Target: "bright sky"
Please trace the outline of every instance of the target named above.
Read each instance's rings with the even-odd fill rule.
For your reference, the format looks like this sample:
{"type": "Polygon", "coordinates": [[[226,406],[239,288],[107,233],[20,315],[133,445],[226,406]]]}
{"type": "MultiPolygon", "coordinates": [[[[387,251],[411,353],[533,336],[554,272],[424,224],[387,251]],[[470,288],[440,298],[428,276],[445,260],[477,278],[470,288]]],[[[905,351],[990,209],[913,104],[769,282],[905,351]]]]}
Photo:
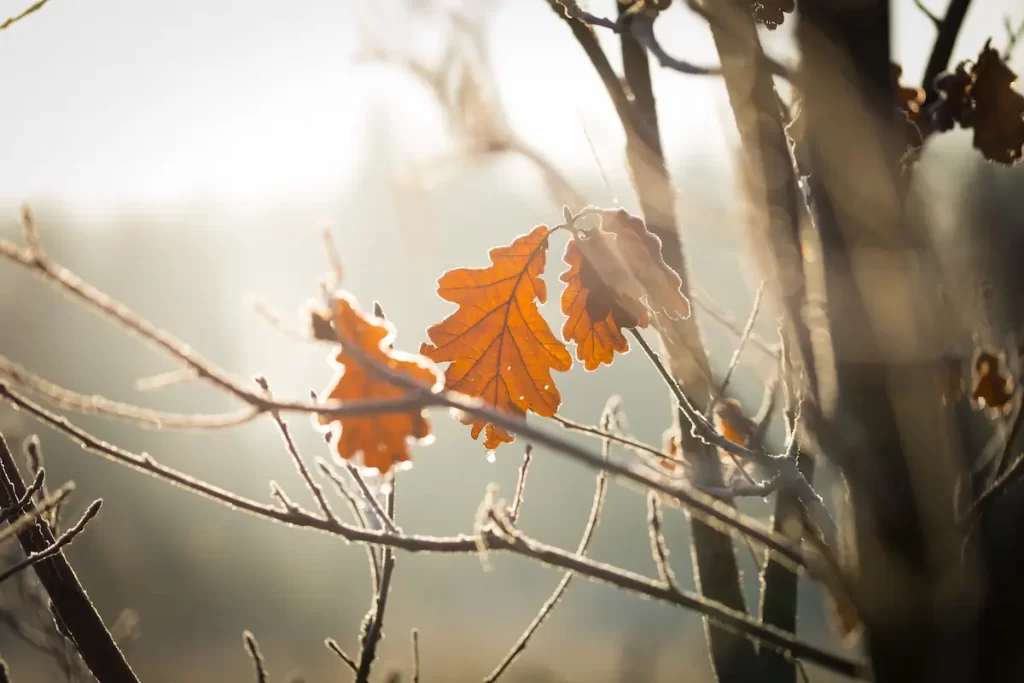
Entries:
{"type": "MultiPolygon", "coordinates": [[[[408,79],[384,68],[355,64],[352,57],[368,6],[394,8],[400,0],[365,3],[361,0],[53,0],[39,12],[0,35],[0,79],[6,95],[0,116],[5,142],[0,166],[0,204],[50,198],[86,205],[173,199],[198,194],[244,199],[325,193],[343,185],[364,152],[365,121],[384,112],[397,124],[395,134],[411,156],[442,144],[443,125],[429,98],[408,79]]],[[[542,0],[497,0],[498,10],[489,17],[492,56],[513,124],[531,141],[570,171],[594,172],[595,166],[580,125],[583,120],[605,165],[621,162],[621,133],[605,95],[574,41],[542,0]]],[[[661,71],[655,75],[668,149],[707,154],[728,152],[724,93],[714,80],[661,71]]],[[[673,8],[658,25],[664,43],[680,56],[702,64],[715,62],[707,27],[681,6],[673,8]]],[[[934,33],[910,0],[898,0],[898,55],[910,75],[920,73],[934,33]]],[[[1024,14],[1017,0],[975,2],[956,57],[974,55],[988,33],[1003,41],[1002,16],[1016,6],[1016,15],[1024,14]]],[[[426,22],[390,29],[406,31],[393,39],[401,46],[429,36],[435,25],[426,22]]],[[[1,0],[3,14],[16,14],[27,1],[1,0]]],[[[590,0],[590,9],[611,14],[612,0],[590,0]]]]}

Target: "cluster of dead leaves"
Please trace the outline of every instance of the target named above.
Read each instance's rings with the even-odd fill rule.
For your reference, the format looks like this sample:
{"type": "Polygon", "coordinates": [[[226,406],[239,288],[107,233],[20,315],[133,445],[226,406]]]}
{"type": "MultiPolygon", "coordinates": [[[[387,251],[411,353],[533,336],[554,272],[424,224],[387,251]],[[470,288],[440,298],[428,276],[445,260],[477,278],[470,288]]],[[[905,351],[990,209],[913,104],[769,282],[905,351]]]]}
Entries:
{"type": "MultiPolygon", "coordinates": [[[[577,359],[590,371],[630,349],[623,330],[647,326],[658,316],[674,318],[689,316],[689,303],[681,291],[681,281],[662,259],[660,239],[648,231],[643,221],[622,210],[587,209],[574,216],[566,210],[564,224],[553,228],[541,225],[507,245],[490,250],[490,267],[452,269],[438,280],[438,295],[459,306],[452,314],[427,330],[429,339],[414,356],[393,350],[394,328],[381,317],[364,313],[347,292],[333,294],[333,310],[314,310],[311,326],[316,338],[337,340],[341,345],[332,359],[338,370],[322,400],[358,401],[395,399],[405,397],[410,387],[433,391],[443,389],[475,398],[494,411],[522,418],[529,412],[552,417],[562,401],[551,373],[568,371],[574,361],[565,342],[575,343],[577,359]],[[544,277],[550,235],[557,230],[568,230],[573,234],[565,249],[561,308],[566,317],[558,339],[539,310],[548,297],[544,277]],[[597,226],[581,227],[582,218],[597,218],[597,226]],[[435,363],[448,363],[443,376],[435,363]]],[[[395,464],[410,460],[408,445],[431,438],[431,428],[421,407],[406,411],[347,416],[318,415],[317,423],[329,433],[335,454],[346,460],[361,456],[364,467],[386,472],[395,464]]],[[[458,419],[471,427],[474,440],[482,434],[488,451],[513,440],[512,434],[483,418],[462,414],[458,419]]]]}
{"type": "Polygon", "coordinates": [[[965,129],[974,129],[973,144],[986,159],[1006,165],[1018,163],[1024,153],[1024,97],[1012,88],[1017,76],[1007,65],[998,51],[992,48],[988,40],[975,62],[967,61],[961,63],[951,72],[940,76],[935,85],[942,98],[934,112],[939,130],[947,130],[956,124],[965,129]]]}
{"type": "MultiPolygon", "coordinates": [[[[565,342],[576,344],[576,358],[592,371],[630,348],[623,329],[647,327],[653,315],[689,316],[689,303],[680,291],[681,281],[662,259],[660,239],[648,231],[643,221],[622,210],[587,209],[575,216],[566,213],[564,224],[554,229],[542,226],[491,252],[489,268],[451,270],[438,280],[438,295],[459,306],[450,316],[428,329],[429,342],[422,345],[419,353],[436,362],[446,362],[445,389],[481,399],[487,407],[523,418],[528,411],[551,417],[562,402],[551,373],[568,371],[573,361],[565,342]],[[563,258],[568,268],[559,278],[565,285],[560,306],[566,317],[559,341],[538,308],[548,299],[543,278],[550,234],[560,227],[573,232],[563,258]],[[589,228],[578,227],[583,217],[596,217],[600,224],[589,228]]],[[[465,415],[459,418],[472,428],[473,439],[485,434],[484,447],[491,450],[514,439],[508,432],[482,418],[465,415]]]]}

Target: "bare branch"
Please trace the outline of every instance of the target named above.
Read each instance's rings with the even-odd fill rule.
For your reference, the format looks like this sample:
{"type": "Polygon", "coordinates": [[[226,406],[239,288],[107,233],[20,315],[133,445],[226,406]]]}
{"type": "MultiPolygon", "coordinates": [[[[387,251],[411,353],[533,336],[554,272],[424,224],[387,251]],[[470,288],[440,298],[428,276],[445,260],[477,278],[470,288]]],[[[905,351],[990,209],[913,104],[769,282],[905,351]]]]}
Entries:
{"type": "MultiPolygon", "coordinates": [[[[66,418],[51,413],[13,392],[0,381],[0,396],[50,427],[66,435],[87,450],[184,488],[192,492],[253,514],[282,522],[320,530],[342,536],[351,541],[392,544],[407,550],[446,550],[458,552],[472,552],[476,550],[476,541],[471,536],[444,540],[440,547],[435,543],[437,539],[395,534],[386,531],[368,530],[318,518],[300,510],[289,511],[266,505],[241,497],[158,463],[151,456],[135,454],[102,441],[69,422],[66,418]]],[[[802,567],[807,561],[802,551],[769,532],[758,522],[689,487],[672,487],[642,475],[614,461],[606,461],[573,443],[555,438],[540,430],[520,431],[518,420],[502,413],[484,411],[498,426],[516,431],[525,437],[564,454],[594,469],[607,469],[610,473],[661,492],[670,498],[690,507],[696,515],[715,520],[727,528],[736,529],[802,567]]]]}
{"type": "Polygon", "coordinates": [[[418,629],[414,628],[411,631],[412,663],[412,683],[419,683],[420,679],[420,664],[419,641],[419,633],[418,629]]]}
{"type": "Polygon", "coordinates": [[[760,308],[765,288],[765,283],[763,280],[759,285],[757,290],[750,314],[740,336],[736,349],[733,354],[723,378],[719,386],[718,394],[723,397],[741,356],[744,348],[752,333],[760,308]]]}
{"type": "MultiPolygon", "coordinates": [[[[395,562],[394,548],[385,546],[382,550],[382,566],[379,589],[374,593],[372,610],[366,619],[362,642],[359,664],[356,674],[356,683],[368,683],[372,665],[375,658],[378,644],[382,636],[383,622],[389,595],[395,562]]],[[[387,495],[387,506],[386,519],[394,520],[395,510],[395,479],[392,472],[391,485],[387,495]]]]}
{"type": "MultiPolygon", "coordinates": [[[[326,519],[331,520],[336,519],[333,511],[325,497],[322,488],[313,478],[293,439],[288,425],[283,419],[279,411],[271,411],[271,415],[283,439],[292,461],[313,497],[319,506],[326,519]]],[[[270,399],[272,396],[269,385],[264,377],[257,377],[256,382],[270,399]]]]}
{"type": "MultiPolygon", "coordinates": [[[[567,589],[573,577],[573,571],[565,573],[550,597],[541,607],[536,616],[503,659],[485,679],[483,683],[494,683],[525,649],[529,641],[557,604],[567,589]]],[[[588,548],[598,524],[607,489],[607,471],[601,470],[597,476],[591,510],[576,552],[576,556],[584,556],[588,548]]],[[[606,438],[602,444],[603,457],[607,460],[610,455],[611,441],[606,438]]],[[[609,419],[607,407],[601,421],[607,426],[609,419]]]]}
{"type": "Polygon", "coordinates": [[[49,2],[49,0],[38,0],[20,13],[9,18],[0,25],[0,30],[3,30],[20,21],[26,17],[36,12],[49,2]]]}
{"type": "MultiPolygon", "coordinates": [[[[347,502],[357,522],[365,529],[371,529],[370,525],[361,505],[338,473],[322,458],[317,458],[316,463],[322,474],[331,480],[336,490],[347,502]]],[[[364,544],[369,563],[371,591],[375,594],[379,587],[380,562],[373,545],[364,544]]]]}
{"type": "Polygon", "coordinates": [[[526,479],[530,463],[532,459],[532,445],[527,444],[525,449],[523,461],[518,474],[513,503],[510,508],[508,514],[509,521],[514,525],[517,523],[518,517],[523,501],[526,479]]]}
{"type": "Polygon", "coordinates": [[[326,647],[336,654],[353,672],[357,671],[358,667],[354,659],[344,651],[334,639],[328,638],[325,641],[326,647]]]}
{"type": "Polygon", "coordinates": [[[699,440],[727,452],[771,468],[779,474],[782,485],[793,490],[800,502],[808,511],[827,539],[835,536],[835,524],[822,500],[796,466],[794,456],[790,453],[796,442],[795,432],[791,438],[787,454],[782,456],[775,456],[759,451],[755,451],[730,441],[717,431],[712,423],[695,409],[656,353],[636,329],[630,329],[632,334],[659,372],[675,396],[680,409],[691,424],[691,433],[699,440]]]}
{"type": "Polygon", "coordinates": [[[668,560],[669,553],[667,549],[662,531],[662,520],[660,506],[657,496],[654,492],[648,492],[647,498],[648,512],[648,524],[653,558],[660,580],[668,587],[674,590],[678,590],[674,575],[668,560]]]}
{"type": "MultiPolygon", "coordinates": [[[[34,563],[33,568],[39,580],[49,597],[52,611],[72,640],[85,663],[96,678],[107,683],[139,683],[137,678],[110,634],[60,548],[56,547],[48,556],[34,563]]],[[[17,470],[17,466],[4,438],[0,433],[0,506],[8,507],[24,495],[26,488],[17,470]]],[[[44,517],[36,515],[35,524],[18,535],[19,541],[28,556],[41,553],[54,546],[58,541],[44,517]]],[[[77,526],[80,530],[91,516],[88,512],[77,526]]],[[[30,500],[26,514],[33,514],[33,504],[30,500]]],[[[92,516],[99,508],[95,502],[90,508],[92,516]]],[[[64,545],[74,537],[63,534],[64,545]]]]}
{"type": "Polygon", "coordinates": [[[914,3],[918,10],[924,14],[927,19],[931,22],[936,29],[941,29],[942,24],[942,20],[929,9],[924,4],[923,0],[914,0],[914,3]]]}
{"type": "Polygon", "coordinates": [[[560,424],[568,430],[580,432],[622,444],[633,450],[651,455],[661,460],[668,460],[674,464],[689,465],[684,461],[677,461],[657,448],[619,434],[603,430],[599,428],[570,420],[556,413],[550,419],[560,424]]]}
{"type": "Polygon", "coordinates": [[[254,664],[257,683],[268,683],[269,679],[265,664],[265,660],[261,652],[257,641],[252,633],[248,631],[243,631],[243,643],[254,664]]]}

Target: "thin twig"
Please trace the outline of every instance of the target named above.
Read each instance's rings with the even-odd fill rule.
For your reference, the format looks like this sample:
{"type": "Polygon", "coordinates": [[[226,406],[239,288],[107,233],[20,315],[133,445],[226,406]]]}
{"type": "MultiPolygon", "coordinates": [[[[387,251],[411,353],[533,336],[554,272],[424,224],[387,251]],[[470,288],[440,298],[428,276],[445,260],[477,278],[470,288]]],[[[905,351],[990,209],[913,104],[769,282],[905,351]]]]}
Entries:
{"type": "Polygon", "coordinates": [[[603,439],[607,439],[625,446],[633,450],[649,454],[661,460],[666,460],[676,464],[689,465],[684,461],[678,461],[655,447],[643,443],[620,434],[606,431],[599,428],[570,420],[556,413],[550,419],[558,423],[569,430],[588,434],[603,439]]]}
{"type": "MultiPolygon", "coordinates": [[[[484,679],[484,683],[494,683],[525,649],[530,639],[539,628],[564,594],[573,578],[573,571],[565,573],[551,595],[541,607],[538,613],[495,669],[484,679]]],[[[577,557],[585,555],[598,524],[607,489],[607,472],[603,470],[597,476],[591,510],[576,552],[577,557]]],[[[611,450],[611,440],[605,439],[602,444],[603,457],[608,460],[611,450]]],[[[607,408],[601,422],[607,423],[609,419],[607,408]]]]}
{"type": "Polygon", "coordinates": [[[933,25],[936,29],[940,29],[943,21],[928,8],[924,5],[923,0],[914,0],[914,3],[918,10],[922,12],[925,16],[933,25]]]}
{"type": "MultiPolygon", "coordinates": [[[[334,485],[336,490],[347,502],[357,522],[365,529],[371,528],[368,520],[361,506],[340,476],[324,459],[318,458],[316,463],[322,474],[329,478],[334,485]]],[[[371,591],[375,594],[379,587],[380,565],[378,556],[372,545],[364,544],[364,548],[368,556],[370,575],[371,591]]]]}
{"type": "Polygon", "coordinates": [[[678,590],[676,582],[668,558],[669,553],[667,549],[662,531],[662,519],[660,505],[657,496],[654,492],[648,492],[647,498],[648,514],[648,525],[653,559],[660,579],[667,587],[678,590]]]}
{"type": "Polygon", "coordinates": [[[972,0],[951,0],[944,17],[938,25],[938,32],[926,66],[922,84],[926,92],[926,100],[923,106],[927,107],[940,99],[940,94],[935,86],[935,79],[948,68],[956,41],[972,0]]]}
{"type": "Polygon", "coordinates": [[[268,683],[269,679],[265,664],[265,659],[253,634],[249,631],[243,631],[243,643],[253,662],[257,683],[268,683]]]}
{"type": "Polygon", "coordinates": [[[345,461],[345,466],[347,471],[353,480],[357,485],[365,501],[369,506],[378,523],[382,524],[388,531],[393,533],[398,530],[387,513],[382,509],[378,500],[368,485],[356,466],[349,461],[345,461]]]}
{"type": "MultiPolygon", "coordinates": [[[[152,410],[124,402],[114,401],[101,396],[77,393],[44,379],[0,354],[0,375],[15,384],[40,396],[53,405],[87,414],[99,414],[110,417],[127,420],[144,427],[158,429],[170,428],[179,429],[217,429],[235,427],[253,421],[261,412],[248,407],[241,410],[216,415],[183,414],[152,410]]],[[[175,372],[189,372],[195,375],[193,370],[185,368],[175,372]]]]}
{"type": "Polygon", "coordinates": [[[34,480],[26,490],[25,494],[21,497],[10,507],[0,512],[0,523],[8,521],[15,516],[21,513],[27,502],[38,492],[42,489],[45,481],[45,468],[39,468],[35,473],[34,480]]]}
{"type": "Polygon", "coordinates": [[[419,633],[418,629],[414,628],[411,631],[412,665],[412,676],[411,674],[412,683],[419,683],[420,679],[420,662],[419,639],[419,633]]]}
{"type": "Polygon", "coordinates": [[[759,285],[752,306],[751,312],[743,329],[736,347],[726,371],[719,386],[718,394],[723,397],[728,387],[735,369],[738,364],[744,348],[751,335],[760,310],[762,299],[765,289],[765,283],[763,280],[759,285]]]}
{"type": "Polygon", "coordinates": [[[333,237],[333,233],[330,227],[325,227],[322,233],[322,239],[325,253],[331,268],[332,288],[339,287],[344,277],[344,271],[343,262],[337,245],[333,237]]]}
{"type": "MultiPolygon", "coordinates": [[[[372,665],[375,659],[377,647],[382,636],[383,622],[388,600],[395,563],[394,547],[383,547],[382,552],[382,569],[380,579],[380,586],[373,599],[373,607],[366,623],[362,641],[359,664],[356,674],[356,683],[368,683],[372,665]]],[[[393,519],[395,514],[395,479],[392,472],[392,477],[387,495],[387,519],[393,519]]]]}
{"type": "MultiPolygon", "coordinates": [[[[271,411],[270,414],[280,433],[293,463],[311,494],[320,508],[326,519],[330,520],[335,519],[335,515],[324,495],[322,487],[314,479],[297,447],[292,436],[288,425],[281,416],[280,411],[271,411]]],[[[257,383],[270,398],[271,394],[267,380],[261,376],[256,378],[257,383]]]]}
{"type": "Polygon", "coordinates": [[[38,517],[45,517],[51,511],[61,506],[75,489],[74,482],[68,482],[57,490],[52,496],[48,496],[38,501],[31,511],[26,512],[12,522],[0,532],[0,546],[19,534],[33,524],[38,517]]]}
{"type": "MultiPolygon", "coordinates": [[[[744,328],[736,321],[706,292],[697,286],[693,284],[689,297],[691,301],[701,308],[702,312],[717,322],[734,335],[738,337],[742,337],[744,328]]],[[[777,359],[779,354],[778,346],[770,344],[752,332],[749,336],[749,343],[771,359],[777,359]]]]}
{"type": "Polygon", "coordinates": [[[0,30],[6,29],[21,20],[39,10],[50,1],[48,0],[37,0],[37,1],[20,13],[9,18],[0,25],[0,30]]]}
{"type": "Polygon", "coordinates": [[[525,446],[524,458],[518,474],[513,503],[509,510],[508,515],[509,521],[515,526],[523,501],[526,479],[528,473],[528,469],[532,459],[532,445],[528,444],[525,446]]]}
{"type": "Polygon", "coordinates": [[[78,522],[61,535],[49,546],[39,551],[30,554],[12,567],[0,574],[0,585],[12,576],[27,568],[52,557],[61,552],[63,548],[71,543],[84,529],[87,523],[92,520],[99,511],[102,505],[102,500],[95,500],[87,509],[78,522]]]}
{"type": "Polygon", "coordinates": [[[1004,17],[1004,27],[1007,34],[1007,42],[1002,54],[1003,61],[1008,62],[1011,58],[1016,48],[1018,43],[1024,35],[1024,18],[1015,30],[1012,25],[1009,17],[1004,17]]]}
{"type": "Polygon", "coordinates": [[[187,382],[196,378],[195,372],[188,368],[179,368],[165,372],[137,379],[134,385],[135,391],[144,392],[151,392],[175,386],[187,382]]]}
{"type": "Polygon", "coordinates": [[[335,640],[331,638],[326,638],[325,643],[326,647],[336,654],[354,673],[359,669],[353,658],[345,652],[335,640]]]}

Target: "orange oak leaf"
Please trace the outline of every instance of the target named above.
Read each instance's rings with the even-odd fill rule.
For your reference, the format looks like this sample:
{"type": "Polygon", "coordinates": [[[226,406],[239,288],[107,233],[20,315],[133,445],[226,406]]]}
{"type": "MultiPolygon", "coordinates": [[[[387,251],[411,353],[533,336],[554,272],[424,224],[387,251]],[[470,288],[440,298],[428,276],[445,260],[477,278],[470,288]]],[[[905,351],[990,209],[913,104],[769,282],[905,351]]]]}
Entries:
{"type": "MultiPolygon", "coordinates": [[[[374,362],[394,373],[418,382],[436,391],[442,387],[442,375],[432,362],[421,356],[393,351],[395,331],[391,324],[379,318],[369,317],[360,310],[355,299],[344,291],[335,294],[333,321],[336,336],[345,342],[330,360],[338,369],[323,400],[351,401],[401,398],[407,391],[384,379],[360,361],[360,356],[374,362]],[[346,350],[346,345],[354,345],[359,351],[346,350]]],[[[385,473],[396,463],[410,461],[409,442],[426,443],[432,436],[430,425],[421,408],[406,412],[344,417],[317,416],[318,423],[331,434],[331,447],[341,459],[348,460],[361,454],[364,466],[385,473]]]]}
{"type": "Polygon", "coordinates": [[[561,274],[560,280],[566,284],[561,297],[561,310],[567,317],[562,329],[562,339],[576,344],[576,356],[588,371],[597,369],[601,364],[611,364],[615,353],[625,353],[630,347],[622,332],[622,328],[645,327],[649,324],[646,308],[631,312],[619,302],[615,292],[604,282],[593,266],[584,256],[576,241],[569,240],[563,259],[570,268],[561,274]]]}
{"type": "MultiPolygon", "coordinates": [[[[566,371],[571,367],[572,358],[565,346],[554,336],[537,306],[548,298],[543,278],[550,228],[539,226],[508,246],[492,249],[489,254],[492,266],[478,269],[461,268],[447,272],[438,281],[438,296],[459,306],[456,311],[427,331],[431,342],[421,345],[420,353],[436,362],[449,362],[444,378],[446,389],[481,399],[487,406],[511,415],[523,417],[528,409],[542,416],[553,416],[562,400],[552,378],[552,371],[566,371]]],[[[460,413],[459,420],[471,427],[474,440],[486,429],[484,445],[489,451],[514,439],[510,433],[483,419],[460,413]]]]}

